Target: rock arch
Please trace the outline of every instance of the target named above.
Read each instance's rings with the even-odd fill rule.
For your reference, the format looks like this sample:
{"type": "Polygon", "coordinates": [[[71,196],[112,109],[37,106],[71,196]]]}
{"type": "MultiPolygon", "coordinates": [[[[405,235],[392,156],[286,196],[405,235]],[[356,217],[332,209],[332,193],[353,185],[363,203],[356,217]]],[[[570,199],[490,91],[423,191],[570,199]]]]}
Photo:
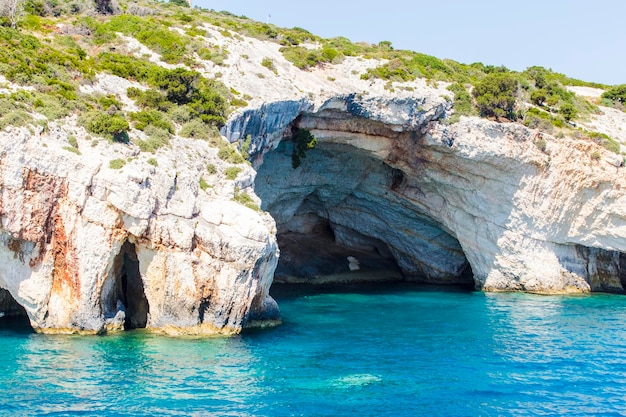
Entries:
{"type": "Polygon", "coordinates": [[[333,142],[322,142],[307,154],[300,167],[293,169],[290,164],[290,142],[282,141],[277,148],[264,155],[263,163],[258,169],[255,190],[263,202],[263,208],[271,213],[277,223],[277,234],[281,255],[275,278],[275,282],[314,282],[318,279],[359,280],[407,280],[434,283],[474,285],[471,268],[456,237],[440,223],[406,196],[419,191],[399,168],[392,167],[369,153],[350,145],[333,142]],[[348,257],[356,258],[357,263],[349,262],[348,257]]]}

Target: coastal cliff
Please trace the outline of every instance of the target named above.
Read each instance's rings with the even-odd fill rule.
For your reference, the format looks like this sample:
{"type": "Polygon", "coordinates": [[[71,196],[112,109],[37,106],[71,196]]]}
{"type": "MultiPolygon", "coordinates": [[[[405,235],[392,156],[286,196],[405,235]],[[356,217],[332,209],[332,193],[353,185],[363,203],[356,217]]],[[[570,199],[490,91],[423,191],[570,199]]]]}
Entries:
{"type": "MultiPolygon", "coordinates": [[[[309,129],[318,138],[318,144],[294,171],[290,166],[291,149],[283,145],[265,155],[257,176],[256,192],[277,222],[279,233],[316,234],[324,225],[336,243],[369,256],[379,255],[395,261],[408,279],[437,283],[473,283],[477,289],[492,291],[528,291],[546,293],[601,291],[623,291],[626,220],[623,169],[615,166],[616,157],[607,152],[601,160],[593,159],[594,144],[542,134],[515,123],[499,123],[477,118],[462,118],[457,124],[446,124],[446,103],[404,102],[403,112],[389,112],[399,101],[382,104],[375,99],[355,103],[353,96],[332,98],[318,108],[304,112],[297,118],[297,127],[309,129]],[[536,143],[538,135],[548,144],[541,150],[536,143]],[[292,171],[287,176],[274,173],[292,171]]],[[[348,262],[343,259],[343,271],[348,273],[348,262]]]]}
{"type": "MultiPolygon", "coordinates": [[[[245,324],[260,318],[278,320],[278,308],[268,293],[278,256],[273,220],[266,214],[257,212],[231,200],[234,182],[214,177],[215,186],[207,191],[200,189],[199,182],[208,161],[215,159],[216,150],[203,141],[177,139],[170,151],[157,156],[157,168],[123,144],[115,147],[96,146],[68,120],[61,126],[52,125],[46,134],[34,134],[25,128],[8,129],[0,135],[0,177],[3,183],[0,204],[1,231],[0,236],[0,284],[26,311],[34,328],[46,332],[76,332],[97,333],[128,328],[148,328],[169,333],[238,333],[245,324]],[[80,156],[64,148],[70,135],[79,137],[80,156]],[[111,169],[108,160],[114,156],[129,162],[121,169],[111,169]]],[[[253,174],[249,168],[240,181],[249,181],[253,174]]]]}
{"type": "MultiPolygon", "coordinates": [[[[501,119],[459,116],[449,84],[421,78],[391,81],[368,76],[386,60],[346,55],[341,61],[321,63],[302,69],[285,58],[278,43],[243,36],[206,22],[195,26],[167,26],[174,34],[194,30],[194,42],[203,42],[228,57],[203,59],[195,48],[192,62],[173,64],[131,36],[116,34],[116,43],[103,53],[86,28],[58,23],[56,32],[72,34],[100,64],[97,74],[72,75],[81,82],[62,86],[84,100],[88,109],[99,107],[105,119],[128,117],[135,122],[105,141],[73,110],[55,118],[44,115],[45,100],[29,96],[34,89],[51,89],[18,84],[0,77],[0,93],[9,96],[25,121],[0,131],[0,311],[8,315],[26,314],[37,331],[98,333],[137,328],[173,334],[239,333],[243,328],[280,323],[279,308],[268,293],[272,281],[313,283],[348,280],[404,280],[444,284],[467,284],[484,291],[528,291],[541,293],[624,292],[626,283],[626,186],[622,157],[565,127],[557,132],[542,131],[501,119]],[[218,115],[207,101],[211,94],[197,86],[200,75],[214,83],[218,78],[241,107],[218,115]],[[166,83],[129,69],[139,63],[163,78],[190,81],[185,95],[166,83]],[[318,142],[293,164],[295,138],[300,131],[310,132],[318,142]],[[160,126],[163,143],[148,148],[150,137],[137,121],[160,126]],[[201,124],[182,134],[194,110],[198,120],[223,120],[220,138],[213,124],[201,124]],[[112,53],[139,60],[125,67],[112,53]],[[153,99],[158,110],[142,108],[153,99]],[[172,71],[160,74],[154,66],[172,71]]],[[[584,121],[600,132],[606,126],[600,113],[584,121]]],[[[607,109],[618,125],[624,122],[623,112],[607,109]]],[[[622,134],[614,125],[609,133],[622,134]]]]}

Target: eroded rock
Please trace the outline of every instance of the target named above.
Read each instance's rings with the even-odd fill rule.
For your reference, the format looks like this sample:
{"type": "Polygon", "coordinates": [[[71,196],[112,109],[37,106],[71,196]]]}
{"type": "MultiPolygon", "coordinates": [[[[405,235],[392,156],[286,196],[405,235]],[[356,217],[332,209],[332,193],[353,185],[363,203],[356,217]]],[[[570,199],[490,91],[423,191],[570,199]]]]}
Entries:
{"type": "Polygon", "coordinates": [[[128,163],[121,171],[108,168],[108,161],[117,155],[134,154],[126,145],[92,148],[88,141],[81,156],[62,149],[64,137],[73,134],[85,141],[86,134],[71,126],[53,126],[49,135],[34,135],[25,128],[2,133],[0,140],[0,177],[2,184],[0,199],[0,287],[7,290],[19,305],[23,306],[34,328],[46,332],[75,332],[98,333],[126,328],[144,328],[171,333],[237,333],[254,318],[255,324],[263,323],[265,308],[270,322],[277,320],[277,308],[268,293],[277,259],[273,220],[268,216],[231,201],[232,189],[215,187],[210,194],[201,190],[198,184],[207,162],[214,158],[216,151],[203,142],[176,139],[172,149],[159,155],[159,169],[140,158],[126,156],[128,163]],[[206,213],[228,209],[228,215],[219,218],[206,213]]]}

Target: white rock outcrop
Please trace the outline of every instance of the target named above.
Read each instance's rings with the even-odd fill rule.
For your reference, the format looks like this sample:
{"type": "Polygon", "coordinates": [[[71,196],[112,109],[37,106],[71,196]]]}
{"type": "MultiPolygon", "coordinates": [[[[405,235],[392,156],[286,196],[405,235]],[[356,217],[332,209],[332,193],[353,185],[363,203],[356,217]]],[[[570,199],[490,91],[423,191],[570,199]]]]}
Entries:
{"type": "MultiPolygon", "coordinates": [[[[199,186],[200,177],[206,174],[206,161],[214,160],[216,151],[204,141],[174,139],[172,148],[156,155],[158,166],[151,165],[128,145],[92,145],[84,131],[67,120],[63,126],[51,124],[49,132],[37,135],[25,128],[7,130],[0,135],[0,287],[9,291],[16,302],[24,307],[34,328],[47,332],[81,332],[94,333],[138,327],[171,333],[237,333],[245,326],[279,319],[277,306],[268,294],[278,254],[274,233],[274,222],[268,215],[249,209],[231,200],[234,183],[213,175],[214,187],[203,191],[199,186]],[[65,145],[70,134],[77,137],[81,155],[65,145]],[[108,162],[116,157],[128,162],[122,169],[111,169],[108,162]]],[[[253,171],[247,167],[242,177],[253,175],[253,171]]]]}

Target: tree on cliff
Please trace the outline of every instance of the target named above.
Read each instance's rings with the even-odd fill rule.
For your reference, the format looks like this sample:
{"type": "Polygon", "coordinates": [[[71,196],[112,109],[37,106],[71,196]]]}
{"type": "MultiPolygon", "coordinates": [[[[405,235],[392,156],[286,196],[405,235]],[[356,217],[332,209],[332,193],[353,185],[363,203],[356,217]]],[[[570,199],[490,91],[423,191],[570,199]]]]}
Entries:
{"type": "Polygon", "coordinates": [[[473,91],[474,96],[481,115],[486,117],[505,118],[512,120],[516,120],[516,114],[514,110],[518,85],[518,81],[512,74],[499,72],[490,74],[477,83],[473,91]]]}
{"type": "Polygon", "coordinates": [[[293,137],[292,164],[292,168],[295,169],[300,166],[301,162],[306,156],[306,152],[315,147],[317,143],[317,139],[311,134],[309,130],[305,129],[297,129],[293,137]]]}

